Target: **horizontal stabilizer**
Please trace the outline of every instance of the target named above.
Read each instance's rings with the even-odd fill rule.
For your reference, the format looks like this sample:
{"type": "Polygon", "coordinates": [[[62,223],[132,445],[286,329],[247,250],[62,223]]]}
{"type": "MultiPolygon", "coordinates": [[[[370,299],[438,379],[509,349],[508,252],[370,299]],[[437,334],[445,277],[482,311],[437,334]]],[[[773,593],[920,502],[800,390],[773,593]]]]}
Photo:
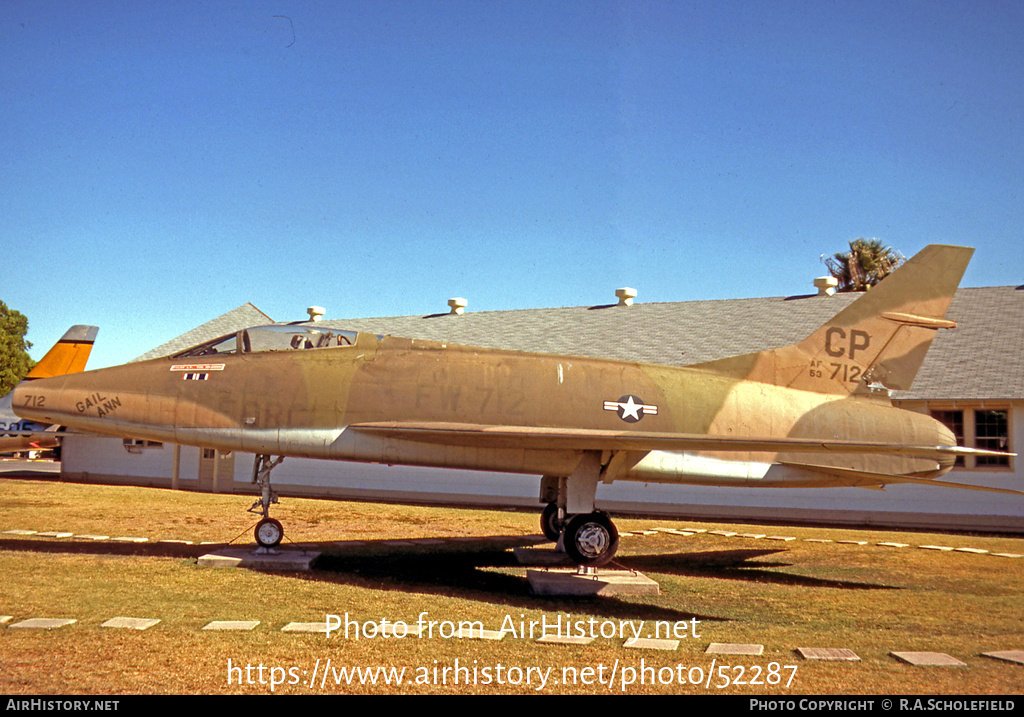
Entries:
{"type": "MultiPolygon", "coordinates": [[[[926,485],[930,487],[939,487],[1001,493],[1016,495],[1024,495],[1024,491],[946,482],[934,479],[903,475],[899,476],[884,475],[840,468],[832,466],[814,466],[803,464],[797,466],[803,470],[819,472],[828,475],[842,477],[851,486],[874,489],[884,489],[886,484],[906,483],[917,485],[926,485]]],[[[1001,455],[1015,455],[1013,454],[997,454],[1001,455]]]]}
{"type": "Polygon", "coordinates": [[[931,487],[941,487],[957,489],[964,489],[988,492],[994,492],[1011,494],[1016,495],[1024,495],[1024,491],[963,484],[959,484],[921,478],[912,478],[902,476],[887,478],[888,483],[908,483],[918,485],[927,485],[931,487]]]}

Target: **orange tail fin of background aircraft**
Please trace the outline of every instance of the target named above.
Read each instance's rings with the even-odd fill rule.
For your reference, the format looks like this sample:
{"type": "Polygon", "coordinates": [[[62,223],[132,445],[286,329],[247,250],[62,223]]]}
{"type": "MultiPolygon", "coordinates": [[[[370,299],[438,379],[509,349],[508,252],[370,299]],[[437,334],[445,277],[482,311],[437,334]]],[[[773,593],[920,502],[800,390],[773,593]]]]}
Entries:
{"type": "Polygon", "coordinates": [[[98,327],[81,325],[71,327],[27,375],[27,379],[45,378],[84,371],[98,332],[98,327]]]}
{"type": "MultiPolygon", "coordinates": [[[[67,374],[82,372],[85,368],[98,332],[97,326],[75,325],[68,330],[27,375],[23,382],[67,374]]],[[[30,420],[19,420],[12,410],[13,391],[0,398],[0,453],[55,447],[60,441],[54,427],[36,423],[30,420]]]]}

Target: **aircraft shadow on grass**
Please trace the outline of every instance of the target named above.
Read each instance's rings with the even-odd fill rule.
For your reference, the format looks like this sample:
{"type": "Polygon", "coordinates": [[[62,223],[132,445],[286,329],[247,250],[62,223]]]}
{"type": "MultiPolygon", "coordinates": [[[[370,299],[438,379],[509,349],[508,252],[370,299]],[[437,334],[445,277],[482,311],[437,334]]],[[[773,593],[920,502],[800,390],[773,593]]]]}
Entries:
{"type": "MultiPolygon", "coordinates": [[[[726,622],[727,618],[652,604],[648,601],[610,596],[590,597],[532,595],[522,571],[527,568],[517,561],[510,548],[536,546],[535,536],[490,536],[473,538],[446,539],[437,544],[420,541],[362,541],[349,545],[330,542],[282,546],[287,550],[301,549],[322,552],[311,572],[283,572],[279,575],[300,580],[335,583],[372,589],[442,595],[458,594],[462,598],[516,608],[584,612],[607,618],[677,621],[695,619],[726,622]]],[[[897,589],[887,585],[809,577],[784,571],[791,563],[765,561],[760,558],[787,553],[784,549],[738,549],[730,550],[622,555],[611,568],[674,576],[730,580],[803,587],[876,590],[897,589]]],[[[25,540],[3,540],[0,548],[37,552],[191,558],[233,546],[228,544],[190,545],[167,543],[138,543],[25,540]]]]}
{"type": "MultiPolygon", "coordinates": [[[[376,545],[368,543],[356,548],[325,554],[316,562],[314,574],[296,576],[303,579],[327,580],[347,584],[363,584],[377,589],[449,594],[454,590],[465,591],[463,597],[525,608],[564,609],[567,603],[574,606],[587,605],[587,610],[608,617],[637,617],[660,620],[681,620],[696,617],[706,620],[726,619],[607,596],[596,597],[548,596],[531,595],[525,577],[508,570],[525,570],[508,548],[536,544],[519,536],[503,538],[496,536],[452,546],[393,546],[384,541],[376,545]]],[[[790,564],[757,560],[764,557],[788,552],[784,550],[733,550],[621,556],[611,568],[677,576],[735,580],[812,588],[871,589],[894,589],[886,585],[818,578],[783,572],[790,564]]]]}
{"type": "Polygon", "coordinates": [[[792,567],[792,563],[757,561],[757,558],[786,553],[785,549],[740,549],[733,550],[647,555],[635,555],[622,558],[619,562],[624,566],[640,571],[660,572],[680,576],[735,580],[815,588],[831,588],[865,590],[899,589],[891,585],[821,578],[785,572],[779,569],[792,567]]]}
{"type": "Polygon", "coordinates": [[[326,554],[319,558],[312,573],[294,573],[297,579],[334,582],[377,589],[441,595],[457,595],[462,598],[513,608],[581,613],[607,618],[683,621],[693,619],[722,622],[725,618],[611,596],[589,597],[532,595],[521,565],[509,548],[533,546],[536,540],[524,540],[522,536],[508,536],[506,540],[496,536],[453,545],[392,547],[385,540],[378,544],[368,543],[358,549],[326,554]]]}

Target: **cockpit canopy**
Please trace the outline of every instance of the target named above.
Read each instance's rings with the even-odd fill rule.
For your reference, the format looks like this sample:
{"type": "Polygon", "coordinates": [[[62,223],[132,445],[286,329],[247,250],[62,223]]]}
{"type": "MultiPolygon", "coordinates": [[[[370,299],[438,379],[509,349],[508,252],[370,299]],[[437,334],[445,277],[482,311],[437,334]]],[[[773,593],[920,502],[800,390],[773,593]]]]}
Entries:
{"type": "Polygon", "coordinates": [[[285,325],[268,325],[249,328],[223,336],[193,347],[174,355],[175,358],[181,358],[274,351],[286,351],[351,346],[356,343],[356,332],[307,326],[285,325]]]}

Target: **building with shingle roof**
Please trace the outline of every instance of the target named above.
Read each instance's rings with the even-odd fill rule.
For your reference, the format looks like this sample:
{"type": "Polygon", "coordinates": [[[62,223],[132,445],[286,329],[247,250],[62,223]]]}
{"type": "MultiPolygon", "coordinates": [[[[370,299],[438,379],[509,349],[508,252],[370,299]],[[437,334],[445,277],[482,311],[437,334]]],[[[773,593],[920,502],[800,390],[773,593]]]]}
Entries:
{"type": "MultiPolygon", "coordinates": [[[[320,326],[510,350],[584,356],[682,366],[797,343],[857,298],[853,293],[830,296],[806,296],[488,311],[319,321],[320,326]]],[[[722,520],[811,522],[908,527],[1024,531],[1024,496],[902,484],[881,491],[856,488],[739,490],[735,488],[617,483],[599,488],[598,504],[614,512],[643,512],[722,520]]],[[[911,389],[893,394],[895,404],[933,414],[951,426],[965,444],[1013,451],[1024,445],[1024,287],[959,288],[946,315],[958,328],[939,332],[911,389]]],[[[537,506],[537,477],[290,459],[274,472],[275,489],[296,495],[486,505],[537,506]]],[[[166,485],[169,448],[136,445],[109,453],[117,458],[102,458],[103,451],[78,445],[77,441],[108,442],[112,439],[78,437],[65,443],[65,472],[72,477],[166,485]]],[[[219,457],[182,446],[183,487],[251,492],[251,456],[219,457]]],[[[270,320],[252,304],[246,304],[150,351],[139,359],[163,355],[270,320]]],[[[1024,491],[1024,472],[1014,458],[987,464],[971,459],[943,479],[951,482],[1024,491]]]]}

